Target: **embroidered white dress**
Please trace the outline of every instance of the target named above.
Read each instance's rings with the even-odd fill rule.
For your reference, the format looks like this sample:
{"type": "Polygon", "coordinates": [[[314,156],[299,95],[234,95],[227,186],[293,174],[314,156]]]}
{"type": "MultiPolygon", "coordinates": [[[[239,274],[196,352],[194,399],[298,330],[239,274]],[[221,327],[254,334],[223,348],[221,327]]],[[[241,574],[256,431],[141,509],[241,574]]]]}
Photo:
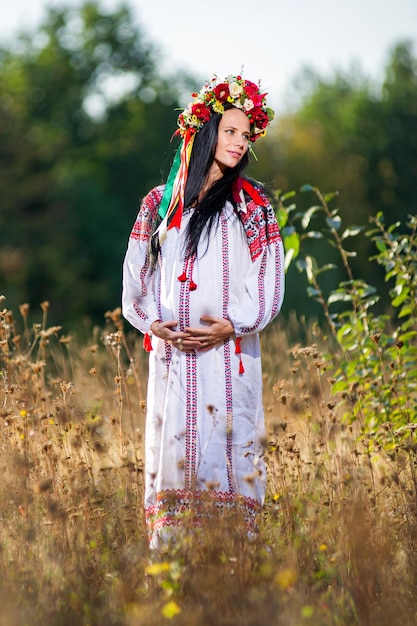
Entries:
{"type": "Polygon", "coordinates": [[[214,502],[218,510],[239,505],[250,528],[264,499],[266,478],[262,454],[264,431],[261,360],[259,333],[280,311],[284,289],[282,242],[272,206],[262,207],[249,198],[240,219],[228,201],[220,215],[219,223],[211,231],[209,245],[204,235],[200,240],[198,254],[184,263],[184,233],[191,214],[185,210],[180,229],[171,229],[162,246],[159,265],[153,274],[149,272],[148,244],[152,226],[162,196],[163,186],[152,190],[144,200],[130,237],[124,264],[122,307],[125,318],[136,328],[146,335],[153,320],[178,320],[178,329],[200,326],[200,315],[228,318],[234,326],[235,337],[208,351],[187,353],[153,335],[149,361],[145,447],[146,456],[145,511],[151,547],[156,547],[164,536],[169,536],[169,529],[181,525],[184,514],[204,498],[214,502]]]}

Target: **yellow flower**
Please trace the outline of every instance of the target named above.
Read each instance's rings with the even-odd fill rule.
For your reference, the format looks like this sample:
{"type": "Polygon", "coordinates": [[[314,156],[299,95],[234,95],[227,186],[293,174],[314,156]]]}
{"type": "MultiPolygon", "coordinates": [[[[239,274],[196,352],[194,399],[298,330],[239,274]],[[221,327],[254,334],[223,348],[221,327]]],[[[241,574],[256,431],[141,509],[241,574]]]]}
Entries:
{"type": "Polygon", "coordinates": [[[223,104],[216,100],[214,104],[213,105],[213,110],[217,113],[223,114],[224,113],[224,109],[223,104]]]}
{"type": "Polygon", "coordinates": [[[150,575],[151,576],[156,576],[160,574],[165,572],[170,571],[171,567],[170,563],[165,561],[165,562],[154,563],[147,566],[145,570],[146,574],[150,575]]]}
{"type": "Polygon", "coordinates": [[[290,589],[294,585],[297,580],[297,571],[293,568],[286,568],[281,570],[276,574],[275,579],[275,584],[282,589],[290,589]]]}
{"type": "Polygon", "coordinates": [[[161,612],[164,617],[168,619],[173,619],[177,614],[181,612],[181,608],[179,607],[175,601],[172,600],[168,602],[162,607],[161,612]]]}

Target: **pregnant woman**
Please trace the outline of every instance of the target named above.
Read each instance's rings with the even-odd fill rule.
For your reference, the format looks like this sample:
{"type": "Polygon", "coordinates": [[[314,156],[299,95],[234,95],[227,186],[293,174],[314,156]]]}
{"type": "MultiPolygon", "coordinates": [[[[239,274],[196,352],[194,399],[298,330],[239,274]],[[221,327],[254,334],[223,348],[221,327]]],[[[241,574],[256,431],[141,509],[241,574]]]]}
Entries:
{"type": "Polygon", "coordinates": [[[191,523],[198,526],[200,515],[220,516],[235,511],[244,519],[249,532],[255,529],[257,515],[264,500],[266,477],[262,454],[264,431],[261,359],[259,333],[278,315],[284,294],[283,247],[274,211],[262,187],[241,175],[248,164],[252,142],[262,136],[273,115],[259,86],[239,76],[229,76],[223,82],[214,77],[205,84],[178,118],[178,133],[182,139],[166,184],[155,188],[144,198],[130,237],[124,263],[122,307],[125,318],[145,335],[144,344],[150,355],[146,418],[145,511],[151,549],[164,546],[191,523]]]}

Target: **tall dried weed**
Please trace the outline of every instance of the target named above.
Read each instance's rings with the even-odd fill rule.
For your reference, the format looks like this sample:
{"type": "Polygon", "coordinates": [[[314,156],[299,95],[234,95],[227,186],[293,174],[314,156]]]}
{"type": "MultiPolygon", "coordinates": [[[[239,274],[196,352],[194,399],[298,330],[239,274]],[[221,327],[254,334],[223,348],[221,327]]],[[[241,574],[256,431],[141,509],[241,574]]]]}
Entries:
{"type": "Polygon", "coordinates": [[[61,328],[47,326],[48,303],[42,303],[41,322],[30,326],[28,305],[21,305],[19,324],[5,307],[0,315],[0,472],[0,562],[1,626],[63,625],[150,626],[171,623],[186,626],[271,626],[328,625],[405,626],[417,623],[416,494],[409,456],[415,452],[403,449],[389,455],[372,450],[358,435],[357,425],[342,419],[341,405],[331,392],[333,373],[323,350],[323,338],[318,326],[303,327],[307,346],[293,345],[288,338],[297,334],[299,322],[291,318],[286,329],[276,322],[263,342],[265,398],[268,437],[264,443],[268,472],[268,493],[258,535],[248,540],[244,524],[234,517],[207,524],[162,554],[149,555],[142,509],[143,483],[143,435],[147,367],[134,333],[127,335],[118,310],[107,312],[104,328],[93,330],[90,342],[78,343],[76,338],[64,335],[61,328]]]}

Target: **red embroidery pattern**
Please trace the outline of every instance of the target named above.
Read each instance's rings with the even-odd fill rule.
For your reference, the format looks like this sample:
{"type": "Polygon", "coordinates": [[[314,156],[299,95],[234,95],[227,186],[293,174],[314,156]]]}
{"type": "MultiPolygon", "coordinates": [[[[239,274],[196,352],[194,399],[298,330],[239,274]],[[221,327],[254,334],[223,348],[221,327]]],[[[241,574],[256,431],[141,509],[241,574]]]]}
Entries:
{"type": "MultiPolygon", "coordinates": [[[[187,489],[193,489],[196,479],[197,451],[197,357],[195,352],[186,352],[181,354],[181,358],[186,358],[186,402],[185,447],[184,470],[184,483],[187,489]]],[[[187,281],[180,281],[179,314],[179,327],[182,330],[190,325],[190,289],[187,281]]],[[[192,259],[186,264],[191,267],[191,273],[194,260],[192,259]]]]}
{"type": "MultiPolygon", "coordinates": [[[[149,267],[149,257],[147,257],[145,262],[141,269],[139,279],[141,287],[142,292],[142,296],[147,296],[147,287],[145,277],[149,267]]],[[[133,306],[136,313],[140,318],[146,321],[148,319],[148,315],[146,313],[139,305],[138,300],[133,300],[133,306]]]]}
{"type": "MultiPolygon", "coordinates": [[[[259,205],[249,196],[246,193],[247,207],[247,212],[239,214],[245,231],[252,260],[253,261],[261,254],[265,246],[281,239],[280,231],[273,208],[270,204],[266,196],[261,189],[256,189],[260,194],[267,204],[266,208],[259,205]]],[[[130,236],[133,239],[139,239],[144,241],[148,241],[152,233],[152,228],[155,221],[164,190],[164,185],[161,185],[151,190],[144,198],[138,215],[130,236]]]]}
{"type": "Polygon", "coordinates": [[[148,315],[145,312],[139,305],[137,300],[134,300],[133,302],[133,306],[136,313],[140,318],[146,321],[148,319],[148,315]]]}
{"type": "MultiPolygon", "coordinates": [[[[255,261],[263,251],[267,245],[275,242],[281,240],[280,230],[277,222],[273,208],[268,201],[266,208],[256,204],[251,198],[247,203],[247,212],[239,214],[246,234],[252,261],[255,261]]],[[[266,196],[259,190],[262,197],[266,199],[266,196]]]]}
{"type": "Polygon", "coordinates": [[[200,525],[202,519],[209,519],[223,516],[228,512],[235,511],[240,514],[250,531],[255,531],[257,527],[256,521],[261,509],[261,504],[255,499],[228,492],[191,490],[186,489],[160,491],[157,495],[156,504],[145,509],[145,516],[150,536],[155,531],[167,527],[186,525],[190,523],[196,526],[200,525]]]}
{"type": "Polygon", "coordinates": [[[145,279],[147,273],[149,268],[150,262],[149,256],[147,256],[144,264],[142,268],[141,269],[139,278],[141,287],[142,295],[143,297],[147,295],[148,291],[147,285],[145,279]]]}
{"type": "Polygon", "coordinates": [[[169,368],[171,363],[172,357],[172,347],[170,343],[165,342],[165,355],[166,367],[167,375],[169,372],[169,368]]]}
{"type": "MultiPolygon", "coordinates": [[[[258,277],[258,287],[259,309],[258,317],[251,327],[243,327],[240,333],[245,334],[253,332],[258,326],[265,314],[265,281],[266,259],[266,250],[265,250],[258,277]]],[[[275,281],[274,288],[273,302],[271,310],[271,318],[275,316],[279,306],[281,291],[280,292],[281,286],[280,281],[275,281]]],[[[278,249],[278,243],[280,239],[275,241],[275,275],[278,276],[281,272],[281,265],[282,261],[280,252],[278,249]]]]}
{"type": "Polygon", "coordinates": [[[185,454],[184,467],[185,473],[184,480],[186,489],[192,489],[196,482],[197,448],[197,371],[196,362],[197,358],[194,352],[185,353],[186,363],[186,411],[185,454]]]}
{"type": "Polygon", "coordinates": [[[240,331],[242,335],[253,332],[258,327],[264,316],[265,312],[265,282],[266,260],[266,250],[264,250],[261,266],[259,270],[258,277],[258,292],[259,310],[257,319],[254,322],[252,326],[248,327],[242,327],[240,331]]]}
{"type": "Polygon", "coordinates": [[[145,197],[142,202],[140,210],[130,235],[130,238],[137,240],[148,241],[152,233],[152,229],[162,197],[164,186],[160,186],[151,190],[145,197]]]}
{"type": "MultiPolygon", "coordinates": [[[[228,486],[231,493],[235,492],[233,477],[233,457],[232,452],[233,430],[233,394],[231,368],[231,362],[230,339],[224,341],[225,384],[226,406],[226,454],[228,486]]],[[[229,282],[230,278],[229,269],[228,228],[228,221],[223,211],[221,215],[222,240],[223,292],[223,317],[227,318],[228,307],[229,303],[229,282]]]]}
{"type": "MultiPolygon", "coordinates": [[[[275,316],[278,310],[280,299],[281,301],[281,285],[280,281],[275,281],[274,295],[273,300],[272,313],[270,315],[275,316]]],[[[275,275],[277,276],[281,275],[281,269],[282,260],[280,251],[277,248],[275,258],[275,275]]],[[[274,244],[278,247],[278,241],[274,244]]]]}

